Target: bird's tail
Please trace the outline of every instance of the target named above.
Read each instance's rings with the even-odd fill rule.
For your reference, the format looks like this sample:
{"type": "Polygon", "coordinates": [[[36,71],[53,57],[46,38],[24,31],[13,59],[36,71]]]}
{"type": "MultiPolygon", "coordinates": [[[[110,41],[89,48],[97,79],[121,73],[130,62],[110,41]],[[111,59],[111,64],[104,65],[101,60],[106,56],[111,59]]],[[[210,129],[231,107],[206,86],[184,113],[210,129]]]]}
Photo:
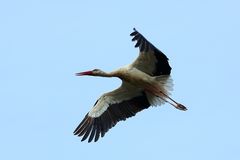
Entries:
{"type": "Polygon", "coordinates": [[[171,93],[169,92],[173,91],[173,82],[172,78],[168,75],[160,75],[162,76],[158,76],[154,77],[156,82],[155,85],[150,85],[147,87],[147,91],[159,98],[161,99],[161,103],[167,102],[168,103],[172,105],[176,108],[180,110],[187,110],[187,108],[183,105],[177,102],[170,97],[171,93]]]}
{"type": "Polygon", "coordinates": [[[173,91],[173,85],[174,87],[173,80],[170,75],[161,75],[159,76],[154,77],[157,83],[157,84],[156,88],[161,91],[165,94],[167,95],[171,95],[171,91],[173,91]]]}

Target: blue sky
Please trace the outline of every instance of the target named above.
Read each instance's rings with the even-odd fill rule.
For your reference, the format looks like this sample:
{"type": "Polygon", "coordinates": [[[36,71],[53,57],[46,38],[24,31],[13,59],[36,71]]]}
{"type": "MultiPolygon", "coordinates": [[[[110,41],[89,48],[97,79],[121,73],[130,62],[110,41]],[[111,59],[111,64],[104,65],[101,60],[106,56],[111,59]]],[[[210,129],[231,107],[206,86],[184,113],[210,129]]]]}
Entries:
{"type": "Polygon", "coordinates": [[[219,160],[240,160],[240,137],[239,118],[240,107],[238,103],[239,97],[240,67],[239,63],[240,21],[240,3],[236,0],[205,0],[199,1],[181,0],[157,1],[152,0],[144,1],[135,0],[114,2],[109,0],[95,1],[60,0],[56,1],[43,0],[39,1],[24,0],[20,1],[9,0],[0,2],[0,71],[1,75],[0,92],[1,101],[0,124],[1,128],[0,139],[0,159],[48,160],[53,159],[65,160],[72,159],[113,159],[117,160],[126,159],[159,159],[200,160],[204,159],[219,160]],[[182,112],[167,104],[156,108],[151,108],[124,122],[120,122],[96,143],[81,142],[72,132],[102,93],[112,90],[120,85],[120,80],[88,77],[76,77],[73,73],[98,68],[109,71],[132,62],[138,54],[129,36],[133,27],[137,28],[144,36],[167,55],[172,68],[172,75],[175,85],[172,96],[190,109],[186,112],[182,112]]]}

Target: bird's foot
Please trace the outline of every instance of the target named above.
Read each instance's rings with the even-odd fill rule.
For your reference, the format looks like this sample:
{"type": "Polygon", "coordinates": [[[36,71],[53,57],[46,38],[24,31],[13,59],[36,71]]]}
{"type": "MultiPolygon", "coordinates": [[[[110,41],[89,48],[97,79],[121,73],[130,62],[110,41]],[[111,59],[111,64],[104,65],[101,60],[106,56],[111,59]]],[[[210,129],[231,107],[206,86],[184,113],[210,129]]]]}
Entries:
{"type": "Polygon", "coordinates": [[[178,104],[174,107],[176,108],[183,111],[186,111],[187,109],[185,106],[179,103],[176,103],[178,104]]]}

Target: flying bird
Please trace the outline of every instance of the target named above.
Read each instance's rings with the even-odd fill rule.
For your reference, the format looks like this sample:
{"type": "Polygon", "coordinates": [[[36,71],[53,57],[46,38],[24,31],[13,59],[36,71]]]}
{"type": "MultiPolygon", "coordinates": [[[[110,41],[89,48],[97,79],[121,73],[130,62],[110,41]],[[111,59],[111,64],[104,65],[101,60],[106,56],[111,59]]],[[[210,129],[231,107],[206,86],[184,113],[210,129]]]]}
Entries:
{"type": "Polygon", "coordinates": [[[87,113],[85,117],[75,130],[73,134],[82,137],[82,142],[88,138],[88,142],[94,141],[98,141],[99,137],[103,137],[108,130],[116,125],[120,121],[125,120],[130,117],[135,116],[137,112],[139,112],[152,106],[157,106],[168,103],[180,110],[186,111],[187,109],[185,106],[177,102],[170,97],[170,93],[173,89],[173,83],[170,76],[171,70],[167,56],[158,49],[152,44],[141,34],[134,28],[130,36],[133,36],[132,41],[136,41],[135,47],[139,49],[140,52],[138,57],[133,63],[108,73],[98,69],[77,73],[75,74],[78,76],[82,76],[86,75],[90,76],[111,77],[116,77],[121,79],[122,83],[120,87],[110,92],[103,94],[96,102],[91,110],[87,113]]]}

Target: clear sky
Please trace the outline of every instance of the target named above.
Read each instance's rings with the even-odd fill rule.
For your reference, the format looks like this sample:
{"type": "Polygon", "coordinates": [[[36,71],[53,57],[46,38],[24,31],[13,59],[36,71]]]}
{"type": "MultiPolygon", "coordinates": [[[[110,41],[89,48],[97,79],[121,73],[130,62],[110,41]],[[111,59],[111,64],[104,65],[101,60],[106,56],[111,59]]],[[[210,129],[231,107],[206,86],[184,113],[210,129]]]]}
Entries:
{"type": "Polygon", "coordinates": [[[79,0],[41,0],[37,1],[27,0],[16,1],[9,0],[0,2],[0,72],[1,76],[0,91],[0,124],[1,128],[0,137],[0,159],[5,160],[23,159],[28,160],[62,160],[77,159],[82,160],[105,159],[120,160],[124,159],[153,160],[159,159],[166,160],[176,159],[181,160],[240,160],[240,112],[239,97],[240,67],[239,63],[240,55],[240,2],[236,0],[203,0],[199,1],[183,0],[170,0],[166,1],[156,0],[107,1],[79,0]],[[172,97],[187,106],[189,110],[185,112],[180,111],[167,104],[163,106],[149,109],[139,113],[134,117],[118,124],[96,143],[81,142],[72,132],[102,93],[112,90],[120,85],[120,80],[89,77],[76,77],[73,73],[98,68],[109,71],[132,62],[139,54],[129,36],[133,27],[137,28],[144,36],[167,55],[170,60],[175,87],[172,97]]]}

